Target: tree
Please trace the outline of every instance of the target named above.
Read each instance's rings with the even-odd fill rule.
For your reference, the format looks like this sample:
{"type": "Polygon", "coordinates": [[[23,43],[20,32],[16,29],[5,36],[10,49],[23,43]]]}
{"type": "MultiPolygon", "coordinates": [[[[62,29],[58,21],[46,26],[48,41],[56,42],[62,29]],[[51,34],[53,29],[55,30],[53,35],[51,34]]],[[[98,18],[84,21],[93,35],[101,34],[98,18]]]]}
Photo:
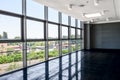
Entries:
{"type": "Polygon", "coordinates": [[[68,36],[63,35],[63,38],[67,38],[68,36]]]}
{"type": "Polygon", "coordinates": [[[74,38],[75,38],[75,35],[72,35],[69,37],[74,38]]]}
{"type": "Polygon", "coordinates": [[[18,36],[16,36],[15,39],[20,39],[20,37],[18,36]]]}
{"type": "Polygon", "coordinates": [[[8,37],[7,32],[3,32],[3,39],[8,39],[8,37]]]}

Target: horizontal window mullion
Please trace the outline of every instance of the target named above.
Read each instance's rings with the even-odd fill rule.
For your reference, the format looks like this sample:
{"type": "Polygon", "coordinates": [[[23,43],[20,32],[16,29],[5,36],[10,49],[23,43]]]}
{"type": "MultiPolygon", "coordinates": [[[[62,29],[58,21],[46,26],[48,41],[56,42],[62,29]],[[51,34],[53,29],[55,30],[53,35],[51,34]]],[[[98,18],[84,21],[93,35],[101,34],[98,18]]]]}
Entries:
{"type": "Polygon", "coordinates": [[[60,26],[69,27],[69,25],[61,24],[62,25],[60,26]]]}
{"type": "Polygon", "coordinates": [[[27,39],[27,41],[31,42],[32,41],[45,41],[45,39],[27,39]]]}
{"type": "Polygon", "coordinates": [[[21,69],[17,69],[4,74],[0,74],[0,77],[8,76],[9,75],[22,70],[23,72],[23,68],[19,68],[21,69]]]}
{"type": "Polygon", "coordinates": [[[76,29],[82,30],[82,28],[80,28],[76,27],[76,29]]]}
{"type": "Polygon", "coordinates": [[[48,39],[48,41],[54,41],[59,40],[61,39],[48,39]]]}
{"type": "Polygon", "coordinates": [[[59,25],[59,23],[50,21],[48,21],[48,25],[50,22],[50,24],[59,25]]]}
{"type": "Polygon", "coordinates": [[[0,14],[5,15],[17,17],[22,18],[23,15],[11,12],[0,10],[0,14]]]}
{"type": "Polygon", "coordinates": [[[33,17],[27,16],[25,17],[29,20],[33,20],[35,21],[46,22],[44,21],[46,20],[37,18],[33,17]]]}
{"type": "Polygon", "coordinates": [[[4,43],[13,42],[24,42],[21,40],[0,40],[0,43],[4,43]]]}

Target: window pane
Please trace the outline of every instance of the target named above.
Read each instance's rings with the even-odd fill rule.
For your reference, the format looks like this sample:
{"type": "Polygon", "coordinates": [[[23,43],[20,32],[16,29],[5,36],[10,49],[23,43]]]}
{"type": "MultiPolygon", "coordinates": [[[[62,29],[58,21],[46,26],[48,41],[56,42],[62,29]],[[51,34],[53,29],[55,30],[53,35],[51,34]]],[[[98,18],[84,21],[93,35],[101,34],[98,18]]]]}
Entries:
{"type": "Polygon", "coordinates": [[[49,61],[49,80],[60,80],[59,77],[59,58],[49,61]]]}
{"type": "Polygon", "coordinates": [[[78,50],[81,50],[81,40],[77,40],[78,48],[78,50]]]}
{"type": "Polygon", "coordinates": [[[73,28],[71,28],[71,36],[69,37],[74,38],[75,38],[75,29],[73,28]]]}
{"type": "MultiPolygon", "coordinates": [[[[76,70],[75,72],[76,68],[76,53],[72,53],[71,56],[71,76],[77,75],[76,74],[76,70]]],[[[71,80],[75,80],[77,79],[73,79],[71,80]]]]}
{"type": "Polygon", "coordinates": [[[22,14],[22,0],[11,0],[13,1],[9,0],[0,0],[0,10],[3,10],[12,12],[22,14]]]}
{"type": "Polygon", "coordinates": [[[71,26],[75,27],[75,18],[71,17],[71,26]]]}
{"type": "Polygon", "coordinates": [[[1,15],[0,16],[0,40],[14,39],[20,39],[21,37],[21,28],[20,30],[21,24],[20,26],[21,23],[19,18],[9,16],[1,15]]]}
{"type": "Polygon", "coordinates": [[[45,51],[44,53],[45,47],[45,43],[43,42],[27,42],[27,63],[28,65],[32,65],[38,63],[39,63],[45,60],[45,51]]]}
{"type": "Polygon", "coordinates": [[[66,14],[62,14],[62,24],[64,24],[68,25],[68,16],[66,14]]]}
{"type": "Polygon", "coordinates": [[[70,44],[71,42],[71,46],[72,52],[75,52],[76,50],[75,45],[76,47],[76,41],[75,40],[71,40],[70,44]]]}
{"type": "Polygon", "coordinates": [[[71,65],[75,65],[76,61],[76,53],[72,53],[71,56],[71,65]]]}
{"type": "Polygon", "coordinates": [[[59,45],[58,41],[50,41],[48,42],[49,46],[49,59],[51,59],[59,56],[59,45]]]}
{"type": "Polygon", "coordinates": [[[80,38],[81,36],[81,30],[77,29],[77,38],[80,38]]]}
{"type": "Polygon", "coordinates": [[[27,0],[27,16],[30,16],[42,19],[44,19],[44,6],[36,2],[34,1],[36,0],[27,0]]]}
{"type": "MultiPolygon", "coordinates": [[[[45,80],[45,70],[46,66],[45,68],[45,63],[42,63],[28,68],[27,69],[27,74],[28,80],[37,80],[37,79],[41,80],[45,80]]],[[[20,78],[20,80],[21,80],[21,79],[20,78]]]]}
{"type": "Polygon", "coordinates": [[[83,28],[84,25],[82,21],[79,20],[78,27],[79,28],[83,28]]]}
{"type": "Polygon", "coordinates": [[[78,20],[78,28],[81,28],[80,20],[78,20]]]}
{"type": "Polygon", "coordinates": [[[84,60],[83,59],[81,55],[82,54],[81,51],[79,51],[75,53],[79,55],[77,56],[78,58],[78,80],[82,79],[81,78],[81,64],[82,66],[81,62],[83,61],[80,60],[84,60]]]}
{"type": "Polygon", "coordinates": [[[69,70],[68,72],[69,68],[69,55],[65,55],[67,56],[63,56],[62,59],[62,71],[63,69],[62,74],[62,80],[69,80],[69,72],[68,74],[69,70]]]}
{"type": "Polygon", "coordinates": [[[20,43],[0,43],[0,74],[1,74],[14,70],[21,68],[22,68],[23,65],[22,60],[22,44],[20,43]]]}
{"type": "MultiPolygon", "coordinates": [[[[77,80],[76,76],[75,76],[71,79],[73,80],[77,80]]],[[[74,76],[76,74],[75,72],[74,76]]],[[[80,80],[79,78],[78,80],[80,80]]]]}
{"type": "MultiPolygon", "coordinates": [[[[75,69],[76,69],[75,65],[74,63],[72,67],[71,65],[71,74],[72,76],[76,75],[75,69]]],[[[74,77],[73,76],[72,80],[77,80],[75,79],[74,78],[74,77]]],[[[75,60],[75,58],[73,59],[70,61],[75,60]]]]}
{"type": "Polygon", "coordinates": [[[83,30],[79,30],[81,31],[80,34],[80,38],[84,39],[83,33],[84,35],[84,30],[82,29],[83,30]]]}
{"type": "Polygon", "coordinates": [[[62,26],[62,38],[67,39],[68,37],[68,27],[66,27],[62,26]]]}
{"type": "Polygon", "coordinates": [[[55,10],[51,8],[48,8],[48,19],[49,21],[58,22],[58,11],[55,10]]]}
{"type": "Polygon", "coordinates": [[[54,38],[58,38],[58,25],[48,24],[48,38],[50,39],[54,38]]]}
{"type": "Polygon", "coordinates": [[[29,20],[27,20],[27,39],[43,39],[44,37],[44,29],[43,24],[44,23],[35,21],[29,20]]]}
{"type": "Polygon", "coordinates": [[[23,80],[23,70],[21,70],[19,71],[5,75],[0,77],[0,80],[23,80]]]}
{"type": "Polygon", "coordinates": [[[64,54],[68,54],[68,41],[62,41],[62,52],[63,56],[64,54]]]}

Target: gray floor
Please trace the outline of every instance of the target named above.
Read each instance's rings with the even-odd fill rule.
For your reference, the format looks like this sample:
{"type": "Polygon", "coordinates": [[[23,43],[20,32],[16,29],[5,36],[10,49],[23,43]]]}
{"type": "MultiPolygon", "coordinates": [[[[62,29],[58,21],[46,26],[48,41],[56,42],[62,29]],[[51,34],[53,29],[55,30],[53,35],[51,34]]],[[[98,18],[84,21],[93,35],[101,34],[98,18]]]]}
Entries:
{"type": "MultiPolygon", "coordinates": [[[[60,59],[62,58],[59,58],[49,61],[49,66],[46,66],[49,70],[48,69],[49,74],[48,76],[48,80],[61,80],[62,77],[62,80],[120,80],[120,52],[113,52],[107,51],[109,52],[90,51],[80,51],[77,53],[72,53],[70,57],[70,55],[63,56],[61,61],[62,61],[61,66],[60,63],[60,59]]],[[[45,65],[47,63],[41,63],[41,64],[34,66],[31,67],[27,69],[28,71],[27,75],[28,79],[29,80],[45,80],[45,65]]],[[[20,71],[1,77],[0,76],[0,80],[23,80],[23,73],[24,72],[20,71]]]]}

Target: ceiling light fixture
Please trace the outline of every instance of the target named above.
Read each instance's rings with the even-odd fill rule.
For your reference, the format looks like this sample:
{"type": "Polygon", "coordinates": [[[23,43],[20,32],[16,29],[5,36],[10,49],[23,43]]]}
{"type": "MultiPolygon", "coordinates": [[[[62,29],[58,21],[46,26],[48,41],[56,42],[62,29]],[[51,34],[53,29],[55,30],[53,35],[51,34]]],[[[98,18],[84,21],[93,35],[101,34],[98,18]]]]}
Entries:
{"type": "Polygon", "coordinates": [[[73,4],[69,4],[68,6],[68,10],[72,10],[72,8],[73,4]]]}
{"type": "Polygon", "coordinates": [[[79,5],[75,4],[69,4],[68,6],[68,10],[72,10],[73,6],[80,7],[84,7],[86,5],[82,4],[79,5]]]}
{"type": "Polygon", "coordinates": [[[83,13],[83,16],[87,18],[100,17],[103,15],[100,13],[93,13],[87,14],[89,13],[83,13]]]}
{"type": "Polygon", "coordinates": [[[97,6],[98,6],[99,3],[98,0],[94,0],[94,5],[97,6]]]}
{"type": "Polygon", "coordinates": [[[93,18],[92,20],[89,21],[93,23],[94,21],[94,20],[93,18]]]}
{"type": "Polygon", "coordinates": [[[106,18],[106,21],[109,21],[109,18],[106,18]]]}
{"type": "Polygon", "coordinates": [[[98,3],[102,0],[94,0],[94,5],[97,6],[100,4],[98,3]]]}

